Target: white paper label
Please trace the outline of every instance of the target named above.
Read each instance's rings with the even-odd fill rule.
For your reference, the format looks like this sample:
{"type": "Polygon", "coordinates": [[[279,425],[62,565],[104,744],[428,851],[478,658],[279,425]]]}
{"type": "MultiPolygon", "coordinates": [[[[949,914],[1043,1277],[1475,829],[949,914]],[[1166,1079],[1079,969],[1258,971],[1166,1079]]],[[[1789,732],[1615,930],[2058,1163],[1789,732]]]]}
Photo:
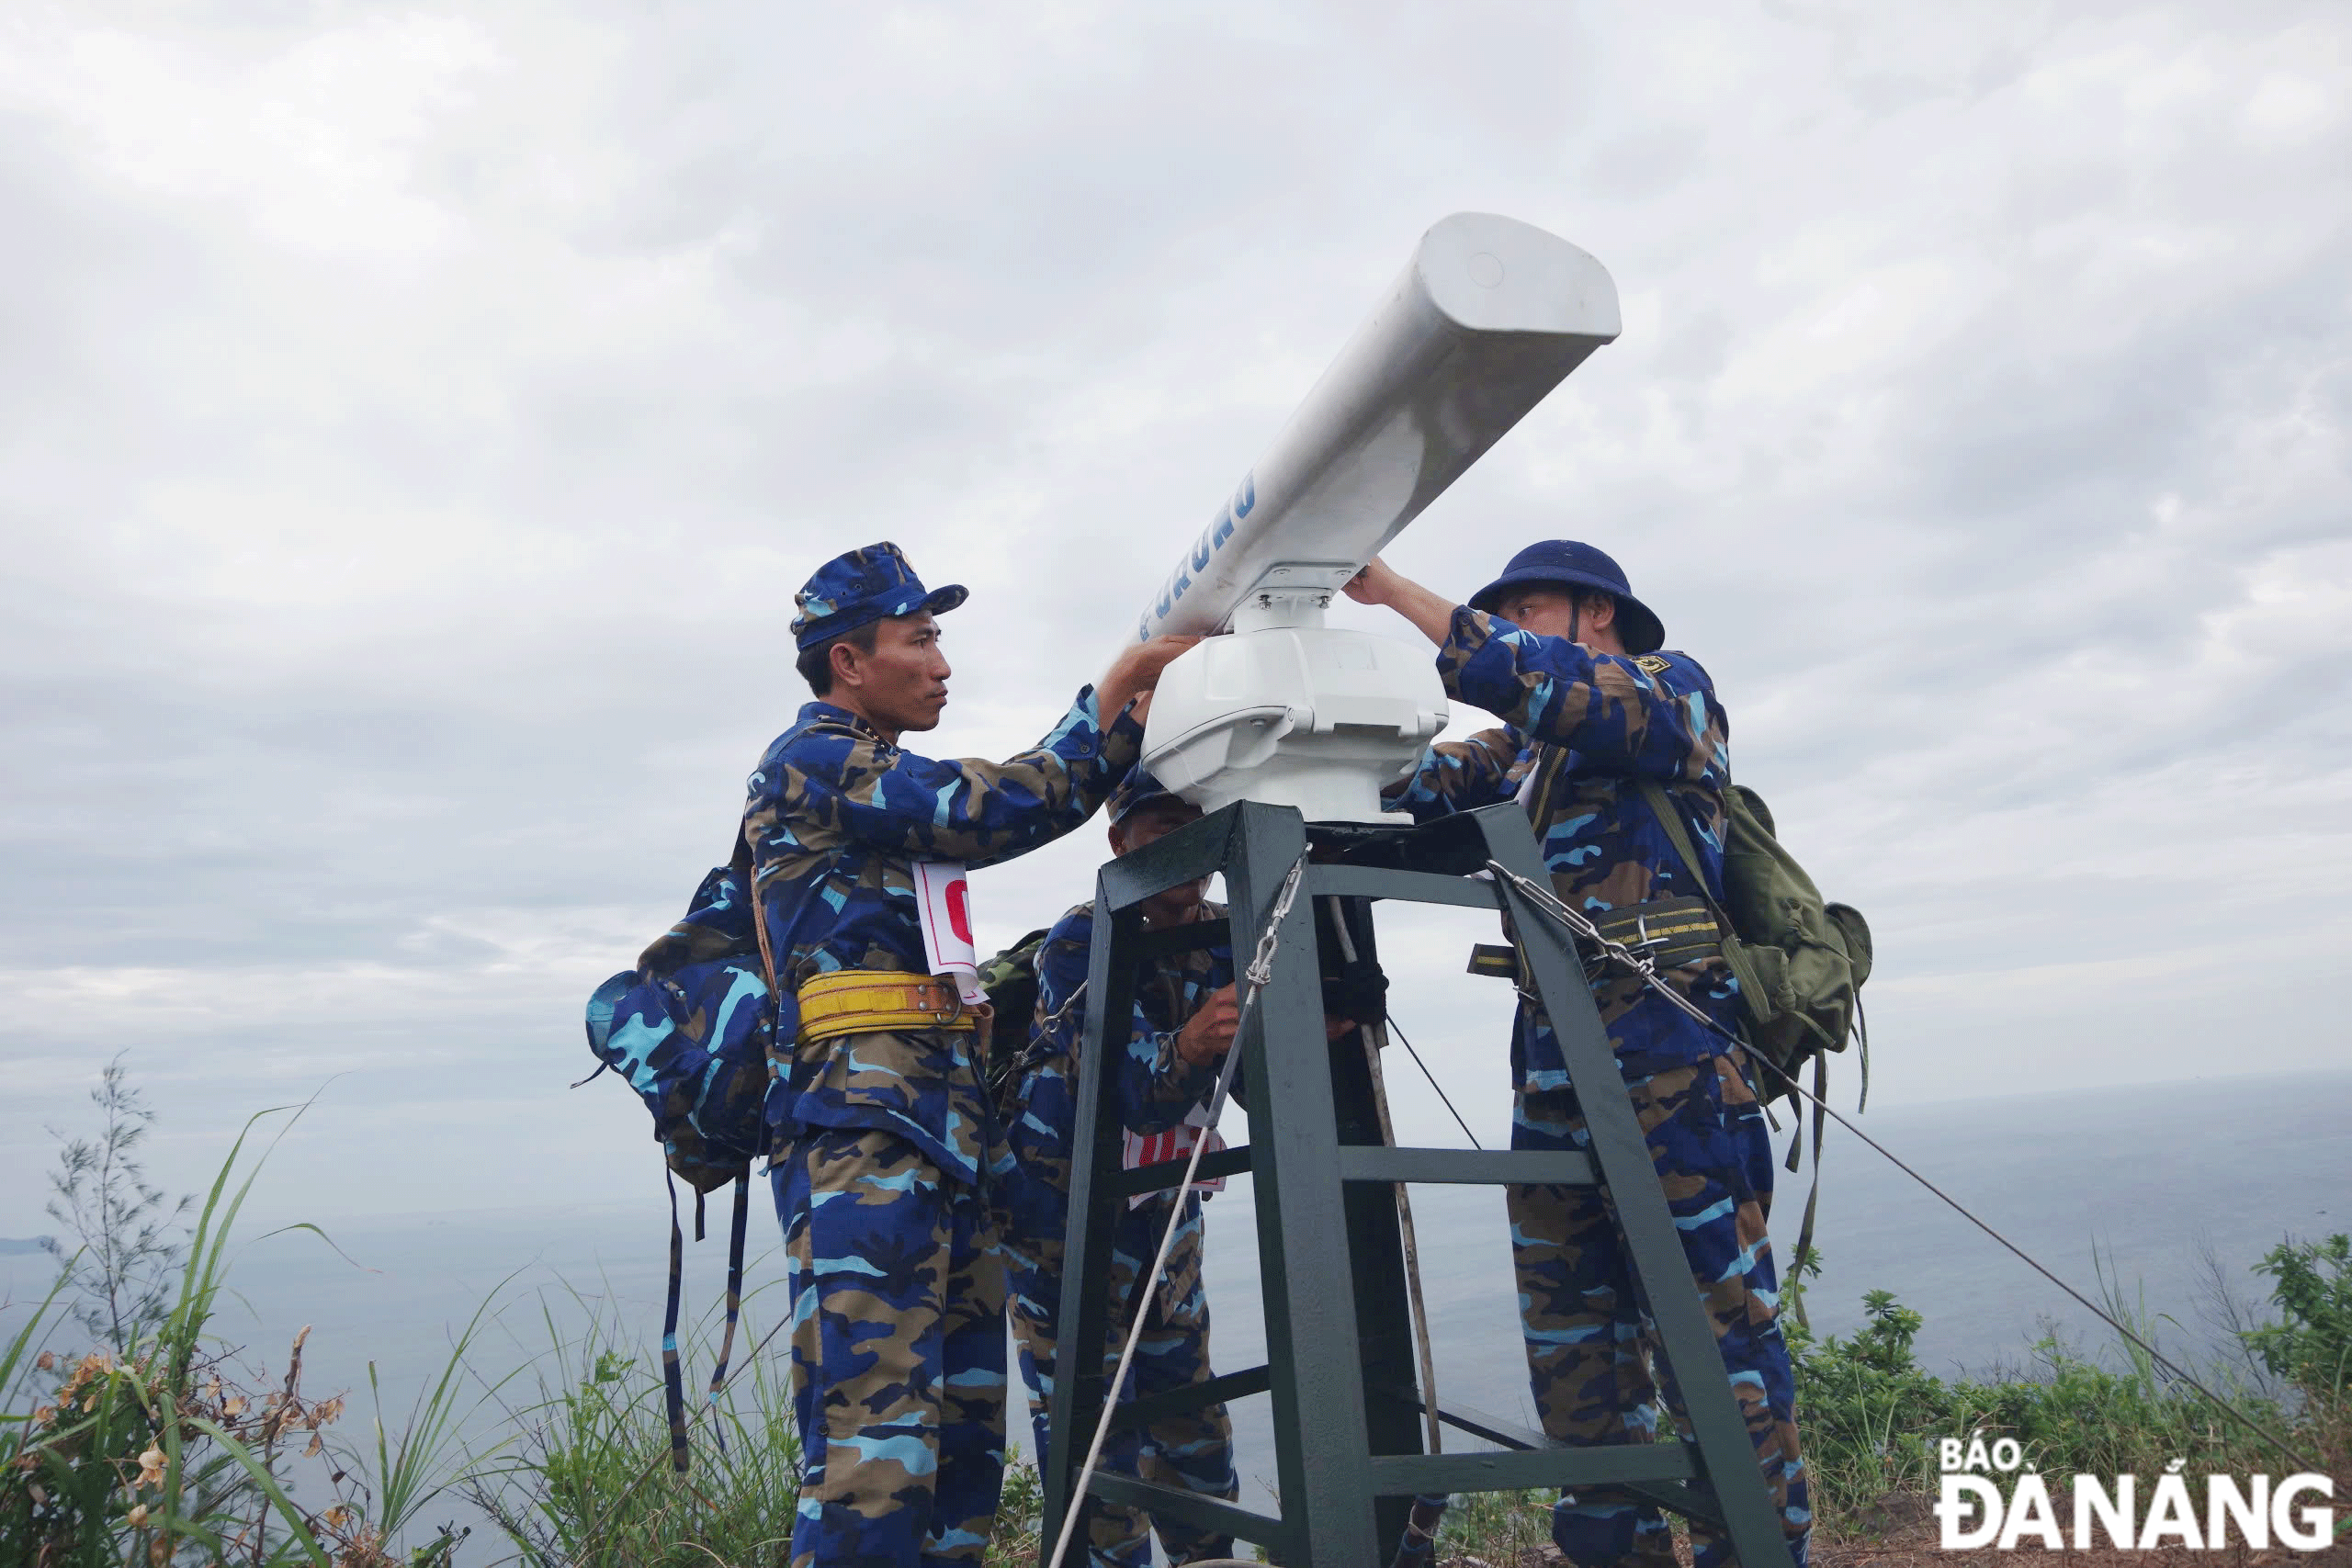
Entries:
{"type": "Polygon", "coordinates": [[[968,882],[963,862],[917,861],[912,865],[927,971],[954,984],[967,1007],[984,1006],[987,996],[978,980],[977,955],[969,908],[968,882]]]}

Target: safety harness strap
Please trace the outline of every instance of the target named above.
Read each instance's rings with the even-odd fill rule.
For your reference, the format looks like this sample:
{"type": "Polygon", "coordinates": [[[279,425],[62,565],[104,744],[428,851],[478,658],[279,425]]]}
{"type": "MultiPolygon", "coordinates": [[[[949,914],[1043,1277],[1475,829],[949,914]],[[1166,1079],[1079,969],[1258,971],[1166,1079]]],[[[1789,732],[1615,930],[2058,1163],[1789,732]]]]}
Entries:
{"type": "Polygon", "coordinates": [[[854,1033],[893,1031],[943,1030],[972,1032],[979,1024],[978,1011],[967,1009],[954,987],[929,976],[886,971],[842,970],[819,974],[803,982],[796,993],[801,1042],[812,1042],[854,1033]]]}

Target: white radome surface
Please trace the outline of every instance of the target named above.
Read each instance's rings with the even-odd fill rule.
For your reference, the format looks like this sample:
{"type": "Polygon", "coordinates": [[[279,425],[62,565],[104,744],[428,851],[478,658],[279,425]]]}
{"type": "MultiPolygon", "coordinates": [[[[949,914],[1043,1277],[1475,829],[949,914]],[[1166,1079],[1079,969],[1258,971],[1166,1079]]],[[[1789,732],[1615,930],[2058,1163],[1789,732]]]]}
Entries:
{"type": "Polygon", "coordinates": [[[1447,720],[1443,692],[1424,646],[1321,625],[1330,595],[1621,326],[1615,286],[1598,260],[1566,242],[1510,218],[1462,212],[1433,225],[1382,304],[1350,341],[1179,563],[1138,622],[1137,634],[1232,632],[1186,654],[1164,672],[1148,727],[1144,762],[1164,783],[1208,810],[1244,798],[1296,806],[1310,820],[1379,820],[1378,789],[1408,769],[1447,720]]]}

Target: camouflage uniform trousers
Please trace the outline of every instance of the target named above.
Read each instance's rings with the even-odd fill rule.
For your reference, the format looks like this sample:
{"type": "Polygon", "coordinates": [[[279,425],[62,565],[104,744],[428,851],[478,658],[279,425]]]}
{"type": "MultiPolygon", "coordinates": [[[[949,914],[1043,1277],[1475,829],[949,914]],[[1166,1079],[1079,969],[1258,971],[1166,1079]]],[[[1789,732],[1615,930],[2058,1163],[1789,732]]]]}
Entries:
{"type": "MultiPolygon", "coordinates": [[[[1194,1201],[1171,1249],[1166,1276],[1147,1300],[1145,1323],[1122,1403],[1204,1382],[1212,1376],[1208,1345],[1210,1320],[1201,1270],[1203,1234],[1199,1203],[1194,1201]]],[[[1142,1430],[1114,1431],[1106,1440],[1101,1469],[1227,1502],[1238,1499],[1230,1416],[1222,1403],[1159,1419],[1142,1430]]],[[[1011,1315],[1041,1465],[1048,1450],[1060,1282],[1057,1245],[1051,1268],[1012,1269],[1011,1315]]],[[[1156,1528],[1172,1564],[1233,1556],[1233,1539],[1099,1499],[1090,1505],[1089,1539],[1091,1568],[1151,1568],[1151,1531],[1156,1528]]],[[[1114,1372],[1133,1318],[1135,1280],[1156,1249],[1168,1208],[1158,1202],[1123,1215],[1112,1256],[1110,1329],[1102,1364],[1105,1380],[1114,1372]]]]}
{"type": "MultiPolygon", "coordinates": [[[[1799,1448],[1791,1360],[1778,1321],[1777,1280],[1765,1230],[1774,1169],[1762,1112],[1736,1050],[1626,1080],[1728,1376],[1797,1568],[1804,1568],[1811,1519],[1808,1485],[1799,1448]]],[[[1653,1376],[1654,1325],[1639,1295],[1605,1196],[1593,1188],[1532,1186],[1507,1190],[1532,1393],[1545,1433],[1575,1445],[1623,1445],[1653,1440],[1660,1390],[1653,1376]]],[[[1563,1495],[1553,1517],[1555,1544],[1580,1568],[1626,1563],[1672,1565],[1670,1529],[1658,1509],[1603,1487],[1563,1495]]],[[[1521,1091],[1512,1145],[1559,1149],[1589,1147],[1573,1090],[1521,1091]]],[[[1733,1561],[1726,1540],[1696,1522],[1690,1530],[1697,1568],[1717,1568],[1733,1561]]],[[[1668,1375],[1663,1395],[1683,1436],[1690,1434],[1680,1395],[1668,1375]]]]}
{"type": "Polygon", "coordinates": [[[995,1228],[977,1187],[942,1178],[937,1165],[910,1141],[893,1133],[854,1128],[805,1128],[771,1168],[786,1244],[796,1414],[802,1444],[802,1483],[789,1560],[792,1568],[980,1564],[998,1505],[1004,1464],[1004,1269],[995,1228]]]}

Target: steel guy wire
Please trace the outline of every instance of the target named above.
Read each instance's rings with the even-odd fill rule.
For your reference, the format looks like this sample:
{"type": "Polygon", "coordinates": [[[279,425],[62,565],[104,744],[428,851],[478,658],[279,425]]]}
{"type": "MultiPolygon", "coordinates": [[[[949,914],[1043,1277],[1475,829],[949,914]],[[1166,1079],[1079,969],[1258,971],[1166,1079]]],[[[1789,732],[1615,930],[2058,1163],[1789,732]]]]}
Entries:
{"type": "Polygon", "coordinates": [[[1536,908],[1576,934],[1594,943],[1608,957],[1633,970],[1645,984],[1714,1034],[1742,1047],[1746,1055],[1770,1070],[1792,1092],[1826,1113],[1922,1187],[2148,1356],[2155,1363],[2281,1454],[2310,1472],[2323,1468],[2225,1400],[2159,1351],[2155,1346],[2087,1298],[1822,1100],[1805,1089],[1790,1075],[1758,1054],[1658,975],[1653,959],[1603,935],[1594,923],[1559,900],[1549,889],[1491,859],[1487,867],[1498,878],[1506,879],[1536,908]]]}
{"type": "Polygon", "coordinates": [[[1386,1027],[1406,1049],[1474,1147],[1482,1149],[1483,1145],[1404,1032],[1391,1011],[1385,1015],[1386,1027]]]}
{"type": "MultiPolygon", "coordinates": [[[[1287,873],[1243,976],[1247,984],[1238,1001],[1234,1036],[1220,1068],[1206,1122],[1195,1137],[1182,1182],[1173,1189],[1175,1200],[1153,1260],[1142,1280],[1156,1282],[1163,1272],[1184,1214],[1183,1198],[1194,1182],[1204,1154],[1227,1102],[1240,1053],[1241,1036],[1261,989],[1271,981],[1280,930],[1297,896],[1308,859],[1304,847],[1287,873]]],[[[1061,1568],[1083,1506],[1088,1483],[1099,1465],[1102,1448],[1116,1413],[1118,1393],[1128,1375],[1148,1314],[1138,1310],[1126,1333],[1114,1377],[1110,1380],[1085,1459],[1065,1497],[1065,1512],[1048,1568],[1061,1568]]]]}

